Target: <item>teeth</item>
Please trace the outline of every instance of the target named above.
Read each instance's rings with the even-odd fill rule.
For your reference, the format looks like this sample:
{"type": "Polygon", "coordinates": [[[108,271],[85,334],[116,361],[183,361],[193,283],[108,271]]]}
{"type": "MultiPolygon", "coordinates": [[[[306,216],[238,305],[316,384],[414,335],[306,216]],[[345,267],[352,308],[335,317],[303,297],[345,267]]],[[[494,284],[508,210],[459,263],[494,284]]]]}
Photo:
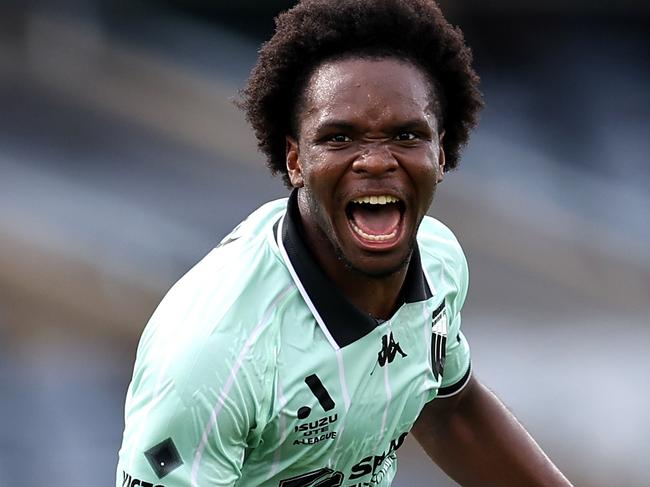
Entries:
{"type": "Polygon", "coordinates": [[[351,225],[353,229],[356,233],[362,237],[367,240],[375,241],[379,242],[380,241],[384,241],[392,239],[396,237],[397,233],[397,228],[389,234],[383,235],[372,235],[368,234],[362,230],[351,220],[351,225]]]}
{"type": "Polygon", "coordinates": [[[378,204],[382,204],[380,205],[391,203],[396,203],[400,200],[398,198],[390,195],[383,195],[379,196],[363,196],[352,200],[353,203],[378,204]]]}

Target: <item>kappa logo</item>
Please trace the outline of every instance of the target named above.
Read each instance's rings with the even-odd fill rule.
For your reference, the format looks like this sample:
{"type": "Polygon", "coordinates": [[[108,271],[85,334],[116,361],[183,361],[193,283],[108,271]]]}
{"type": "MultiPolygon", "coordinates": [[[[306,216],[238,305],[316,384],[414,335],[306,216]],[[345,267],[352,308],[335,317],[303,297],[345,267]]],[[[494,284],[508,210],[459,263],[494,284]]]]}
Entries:
{"type": "Polygon", "coordinates": [[[445,302],[443,301],[439,307],[433,312],[432,325],[432,366],[435,379],[438,380],[442,375],[444,368],[446,353],[446,344],[448,332],[448,319],[445,307],[445,302]]]}
{"type": "Polygon", "coordinates": [[[378,354],[378,362],[381,367],[385,366],[386,363],[392,363],[398,351],[402,358],[407,356],[400,347],[399,342],[395,342],[392,332],[389,333],[391,334],[382,336],[382,348],[378,354]]]}

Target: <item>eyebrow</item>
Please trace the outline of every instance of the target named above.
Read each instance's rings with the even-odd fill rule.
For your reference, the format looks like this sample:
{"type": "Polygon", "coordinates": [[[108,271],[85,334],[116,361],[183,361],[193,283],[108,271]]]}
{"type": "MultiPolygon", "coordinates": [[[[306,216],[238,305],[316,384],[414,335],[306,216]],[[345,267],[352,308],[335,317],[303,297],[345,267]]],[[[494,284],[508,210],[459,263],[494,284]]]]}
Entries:
{"type": "Polygon", "coordinates": [[[333,130],[337,130],[349,132],[358,130],[356,126],[348,121],[336,119],[332,119],[330,120],[326,120],[318,124],[316,128],[316,132],[320,133],[333,130]]]}
{"type": "Polygon", "coordinates": [[[397,131],[422,130],[428,130],[432,132],[434,131],[434,128],[429,124],[427,120],[419,118],[411,119],[399,124],[395,127],[397,131]]]}
{"type": "MultiPolygon", "coordinates": [[[[359,126],[348,121],[339,119],[326,120],[316,126],[316,132],[319,133],[339,130],[346,132],[354,132],[359,130],[359,126]]],[[[425,129],[433,131],[433,129],[430,125],[427,120],[420,118],[414,118],[396,124],[391,130],[398,131],[419,130],[423,130],[425,129]]]]}

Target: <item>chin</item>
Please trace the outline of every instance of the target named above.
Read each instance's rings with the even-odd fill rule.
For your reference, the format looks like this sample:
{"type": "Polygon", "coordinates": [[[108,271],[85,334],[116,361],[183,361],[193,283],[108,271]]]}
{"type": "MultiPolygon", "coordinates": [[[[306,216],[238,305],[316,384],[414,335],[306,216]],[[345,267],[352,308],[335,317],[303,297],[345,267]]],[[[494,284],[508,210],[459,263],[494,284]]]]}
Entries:
{"type": "Polygon", "coordinates": [[[409,264],[413,246],[410,246],[409,250],[401,259],[397,259],[393,256],[368,255],[361,258],[352,259],[347,256],[341,251],[337,252],[339,260],[343,262],[348,269],[363,276],[377,279],[389,277],[402,270],[409,264]]]}

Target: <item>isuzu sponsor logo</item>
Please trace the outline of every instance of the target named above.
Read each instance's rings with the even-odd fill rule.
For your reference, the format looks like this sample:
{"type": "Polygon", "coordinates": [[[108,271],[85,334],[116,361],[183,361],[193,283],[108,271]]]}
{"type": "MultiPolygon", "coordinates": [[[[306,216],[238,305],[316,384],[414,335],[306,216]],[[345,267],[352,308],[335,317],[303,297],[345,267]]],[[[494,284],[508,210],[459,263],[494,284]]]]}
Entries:
{"type": "MultiPolygon", "coordinates": [[[[332,410],[335,406],[335,403],[320,379],[315,373],[303,379],[325,412],[332,410]]],[[[303,406],[297,410],[297,417],[300,419],[306,419],[311,414],[312,410],[309,406],[303,406]]]]}
{"type": "MultiPolygon", "coordinates": [[[[334,439],[338,436],[336,431],[330,431],[331,425],[336,422],[338,418],[338,414],[334,413],[316,420],[305,422],[294,427],[294,432],[301,436],[293,441],[293,445],[312,445],[322,441],[334,439]]],[[[304,381],[324,411],[328,412],[335,408],[335,402],[319,378],[316,374],[312,374],[304,379],[304,381]]],[[[313,412],[311,406],[303,406],[298,409],[296,414],[298,419],[306,419],[313,412]]]]}
{"type": "Polygon", "coordinates": [[[294,432],[302,435],[302,437],[294,440],[293,445],[307,445],[330,439],[335,439],[337,435],[337,431],[330,431],[330,426],[338,420],[338,414],[327,416],[313,421],[307,422],[294,426],[294,432]]]}

